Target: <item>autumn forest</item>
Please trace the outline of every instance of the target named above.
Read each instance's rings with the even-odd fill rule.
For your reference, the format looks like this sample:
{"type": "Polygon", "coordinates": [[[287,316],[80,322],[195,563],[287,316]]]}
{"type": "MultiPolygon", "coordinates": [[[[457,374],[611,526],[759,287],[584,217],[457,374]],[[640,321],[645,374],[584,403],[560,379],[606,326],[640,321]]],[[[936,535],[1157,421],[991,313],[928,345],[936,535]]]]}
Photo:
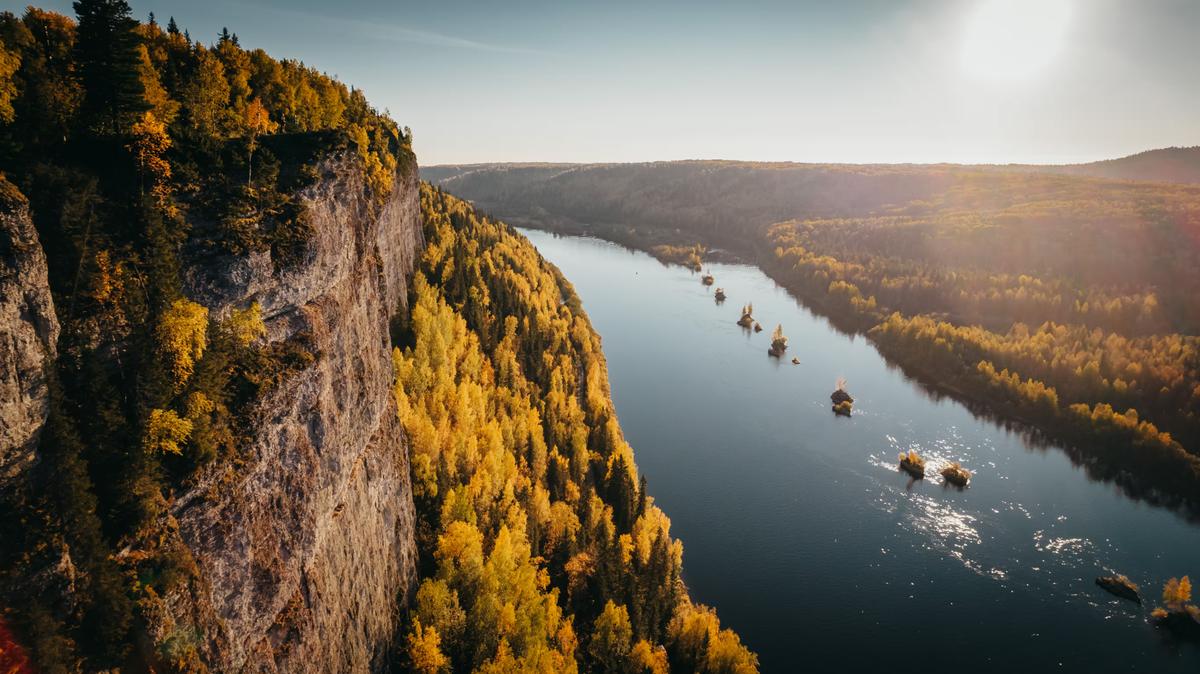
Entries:
{"type": "MultiPolygon", "coordinates": [[[[756,673],[904,668],[918,636],[936,654],[927,671],[1188,667],[1200,654],[1200,617],[1189,576],[1200,572],[1200,147],[1172,147],[1089,163],[825,163],[639,159],[647,151],[667,156],[743,156],[724,142],[741,137],[749,153],[825,148],[827,117],[868,87],[761,80],[781,62],[797,80],[839,72],[834,62],[776,54],[766,11],[640,8],[620,23],[619,41],[566,40],[563,26],[613,27],[566,4],[532,17],[525,7],[448,17],[436,2],[397,8],[235,2],[156,14],[131,0],[83,0],[0,11],[0,674],[79,672],[756,673]],[[598,163],[438,163],[429,157],[618,156],[598,163]],[[721,104],[671,108],[710,78],[721,104]],[[694,46],[734,60],[699,68],[694,46]],[[246,23],[209,31],[214,11],[246,23]],[[611,89],[642,82],[646,89],[625,101],[611,89]],[[656,143],[699,129],[697,145],[656,143]],[[670,38],[703,30],[720,40],[670,38]]],[[[1049,57],[1001,32],[1013,23],[970,21],[963,70],[1017,89],[1049,57]]],[[[847,157],[931,135],[929,151],[945,151],[954,131],[891,129],[873,117],[856,129],[847,157]]],[[[820,30],[888,11],[806,11],[791,24],[820,30]]],[[[1041,7],[1028,10],[1046,31],[1067,19],[1041,7]]]]}

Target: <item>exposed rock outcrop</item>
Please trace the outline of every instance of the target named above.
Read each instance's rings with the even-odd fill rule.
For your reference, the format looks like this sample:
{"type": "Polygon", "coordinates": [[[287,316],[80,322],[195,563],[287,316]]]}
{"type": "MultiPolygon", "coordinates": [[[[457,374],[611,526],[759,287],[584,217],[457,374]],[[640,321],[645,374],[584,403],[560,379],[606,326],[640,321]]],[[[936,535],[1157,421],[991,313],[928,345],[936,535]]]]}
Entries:
{"type": "Polygon", "coordinates": [[[783,333],[781,325],[777,325],[777,327],[773,332],[771,344],[768,350],[770,356],[778,358],[783,356],[788,346],[788,339],[783,333]]]}
{"type": "Polygon", "coordinates": [[[46,367],[55,357],[59,328],[48,283],[46,260],[25,201],[15,187],[0,177],[0,335],[0,490],[6,489],[18,476],[25,474],[36,458],[37,443],[49,409],[46,367]]]}
{"type": "Polygon", "coordinates": [[[925,459],[912,449],[907,452],[899,454],[899,468],[916,479],[923,479],[925,475],[926,464],[925,459]]]}
{"type": "Polygon", "coordinates": [[[260,401],[245,465],[212,469],[172,505],[180,540],[196,561],[196,580],[166,599],[149,632],[160,643],[182,635],[196,635],[198,653],[216,671],[291,672],[376,672],[386,667],[406,598],[415,588],[414,516],[407,453],[394,402],[389,321],[406,301],[408,281],[422,246],[417,175],[398,176],[391,198],[380,208],[372,204],[355,161],[341,157],[320,166],[321,179],[302,192],[314,233],[304,262],[275,275],[268,252],[193,267],[186,274],[189,295],[219,315],[257,300],[272,343],[302,337],[315,358],[260,401]]]}
{"type": "Polygon", "coordinates": [[[952,462],[942,468],[940,472],[946,482],[959,487],[966,487],[972,478],[972,473],[957,462],[952,462]]]}
{"type": "Polygon", "coordinates": [[[756,325],[752,315],[753,311],[753,307],[752,303],[743,306],[741,316],[737,322],[738,325],[744,328],[749,328],[753,325],[756,325]]]}
{"type": "Polygon", "coordinates": [[[1125,576],[1119,574],[1111,576],[1105,576],[1097,577],[1095,581],[1097,585],[1114,595],[1118,597],[1126,599],[1142,604],[1142,600],[1139,587],[1125,576]]]}

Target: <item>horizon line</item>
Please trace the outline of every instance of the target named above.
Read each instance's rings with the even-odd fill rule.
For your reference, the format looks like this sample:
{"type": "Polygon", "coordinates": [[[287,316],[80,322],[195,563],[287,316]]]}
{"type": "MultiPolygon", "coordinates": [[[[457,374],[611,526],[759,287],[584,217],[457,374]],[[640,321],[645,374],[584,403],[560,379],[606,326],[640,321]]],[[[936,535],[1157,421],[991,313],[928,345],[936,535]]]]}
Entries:
{"type": "Polygon", "coordinates": [[[972,167],[1061,167],[1080,166],[1127,159],[1150,153],[1176,150],[1200,152],[1200,144],[1194,145],[1175,145],[1153,148],[1115,157],[1066,162],[1030,162],[1012,161],[1006,162],[984,161],[967,162],[959,161],[834,161],[713,158],[676,158],[645,160],[605,161],[521,160],[510,160],[438,162],[422,166],[429,168],[455,166],[516,165],[541,165],[578,166],[652,164],[661,163],[714,162],[756,164],[828,165],[845,166],[949,166],[972,167]]]}

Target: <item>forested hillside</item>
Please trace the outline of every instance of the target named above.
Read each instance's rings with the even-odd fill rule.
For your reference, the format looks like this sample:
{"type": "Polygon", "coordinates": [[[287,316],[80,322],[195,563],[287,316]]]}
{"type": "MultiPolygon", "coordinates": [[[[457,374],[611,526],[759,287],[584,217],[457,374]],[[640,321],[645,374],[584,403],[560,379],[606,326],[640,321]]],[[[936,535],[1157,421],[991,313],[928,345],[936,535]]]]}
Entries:
{"type": "Polygon", "coordinates": [[[1178,503],[1195,501],[1200,489],[1200,307],[1200,186],[1123,181],[953,166],[839,166],[721,162],[680,162],[630,165],[498,165],[424,170],[448,189],[512,220],[567,231],[584,231],[638,247],[705,244],[733,249],[753,260],[848,329],[869,332],[889,355],[926,381],[987,404],[996,412],[1026,420],[1079,449],[1077,456],[1100,475],[1124,482],[1140,495],[1178,503]]]}
{"type": "Polygon", "coordinates": [[[1174,147],[1151,150],[1120,158],[1079,164],[1044,166],[1026,166],[1020,167],[1031,171],[1050,172],[1125,180],[1135,180],[1176,183],[1200,183],[1200,146],[1187,147],[1174,147]]]}
{"type": "Polygon", "coordinates": [[[397,402],[411,445],[422,579],[407,641],[409,662],[415,671],[665,672],[670,671],[754,672],[758,662],[733,632],[721,629],[714,611],[691,603],[680,577],[682,545],[670,536],[670,521],[651,499],[614,415],[601,346],[569,282],[520,235],[439,189],[421,188],[427,247],[416,282],[410,321],[403,328],[411,345],[396,352],[397,402]]]}

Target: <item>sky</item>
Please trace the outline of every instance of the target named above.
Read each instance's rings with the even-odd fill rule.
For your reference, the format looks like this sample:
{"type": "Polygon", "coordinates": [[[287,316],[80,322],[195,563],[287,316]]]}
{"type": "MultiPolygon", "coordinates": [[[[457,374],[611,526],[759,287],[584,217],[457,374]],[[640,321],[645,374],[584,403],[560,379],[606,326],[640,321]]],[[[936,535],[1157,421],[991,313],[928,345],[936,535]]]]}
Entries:
{"type": "MultiPolygon", "coordinates": [[[[1070,163],[1117,157],[1157,147],[1200,145],[1200,0],[869,0],[765,2],[577,2],[318,0],[129,0],[139,19],[153,11],[162,23],[171,15],[195,38],[211,43],[226,25],[246,48],[262,47],[274,56],[299,59],[365,91],[372,102],[412,129],[421,165],[510,161],[621,162],[696,158],[849,163],[1070,163]]],[[[67,0],[43,0],[41,7],[73,13],[67,0]]],[[[19,12],[24,3],[0,0],[0,7],[19,12]]]]}

